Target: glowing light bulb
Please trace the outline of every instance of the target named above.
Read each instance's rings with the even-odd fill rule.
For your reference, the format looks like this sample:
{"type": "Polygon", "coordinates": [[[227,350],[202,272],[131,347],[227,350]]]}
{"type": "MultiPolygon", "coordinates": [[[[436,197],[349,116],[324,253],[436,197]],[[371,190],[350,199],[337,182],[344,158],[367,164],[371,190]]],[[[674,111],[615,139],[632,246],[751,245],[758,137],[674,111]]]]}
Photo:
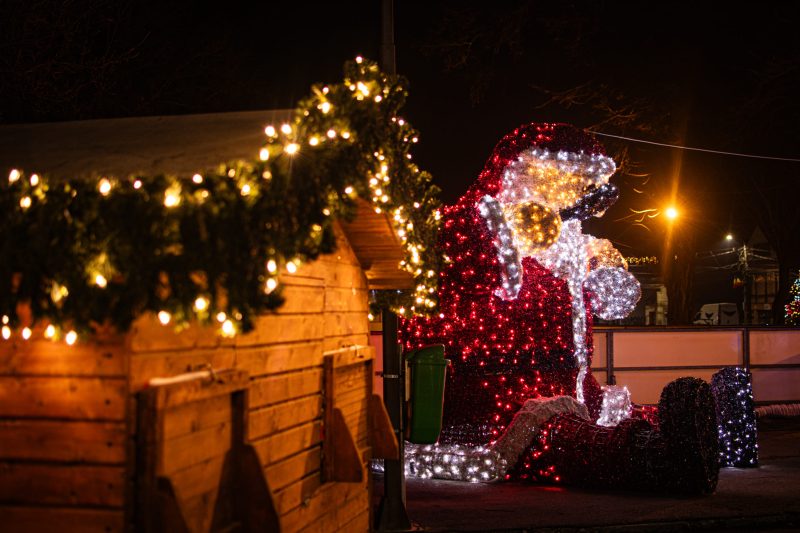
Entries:
{"type": "Polygon", "coordinates": [[[357,56],[355,59],[355,61],[359,64],[361,64],[363,61],[363,57],[361,56],[357,56]]]}
{"type": "Polygon", "coordinates": [[[142,182],[138,179],[134,181],[133,186],[136,190],[140,189],[142,185],[142,182]]]}
{"type": "Polygon", "coordinates": [[[158,316],[157,314],[159,320],[162,325],[168,325],[171,320],[171,315],[169,312],[162,310],[163,311],[159,311],[158,316]]]}
{"type": "Polygon", "coordinates": [[[312,136],[308,141],[310,146],[317,146],[319,143],[319,138],[316,136],[312,136]]]}
{"type": "Polygon", "coordinates": [[[195,184],[199,184],[203,183],[204,179],[202,175],[198,174],[194,174],[192,178],[192,180],[195,184]]]}
{"type": "Polygon", "coordinates": [[[267,268],[270,273],[275,273],[277,270],[277,265],[275,261],[271,259],[267,262],[267,268]]]}
{"type": "Polygon", "coordinates": [[[107,196],[111,192],[112,188],[112,183],[106,178],[102,178],[98,184],[98,190],[102,196],[107,196]]]}
{"type": "Polygon", "coordinates": [[[670,206],[665,211],[665,216],[670,219],[673,220],[677,218],[679,213],[678,214],[678,210],[674,207],[670,206]]]}
{"type": "Polygon", "coordinates": [[[165,207],[171,208],[176,207],[180,204],[181,200],[180,194],[182,189],[177,185],[173,185],[165,191],[164,203],[165,207]]]}
{"type": "Polygon", "coordinates": [[[30,328],[26,327],[24,327],[21,332],[23,340],[28,340],[31,338],[32,332],[30,328]]]}
{"type": "Polygon", "coordinates": [[[222,324],[222,332],[223,336],[227,337],[231,337],[235,336],[236,332],[235,326],[231,320],[225,320],[222,324]]]}
{"type": "Polygon", "coordinates": [[[726,240],[728,241],[732,241],[734,237],[733,236],[732,234],[728,233],[725,237],[726,240]]]}
{"type": "Polygon", "coordinates": [[[265,147],[260,149],[259,153],[259,157],[261,161],[267,161],[269,158],[269,150],[265,147]]]}
{"type": "Polygon", "coordinates": [[[347,186],[344,191],[346,195],[352,195],[354,191],[353,187],[351,186],[347,186]]]}
{"type": "Polygon", "coordinates": [[[350,132],[346,131],[344,131],[341,133],[341,137],[345,139],[349,139],[351,135],[350,132]]]}
{"type": "Polygon", "coordinates": [[[268,278],[265,288],[265,293],[269,294],[274,291],[278,284],[277,280],[274,278],[268,278]]]}
{"type": "Polygon", "coordinates": [[[9,174],[8,181],[9,179],[9,183],[13,183],[20,179],[21,175],[20,171],[16,169],[12,169],[9,174]]]}
{"type": "Polygon", "coordinates": [[[2,329],[2,336],[5,340],[9,340],[11,336],[11,329],[7,326],[3,326],[2,329]]]}
{"type": "Polygon", "coordinates": [[[73,346],[76,342],[78,337],[77,333],[73,330],[70,330],[65,336],[65,341],[68,345],[73,346]]]}
{"type": "Polygon", "coordinates": [[[219,312],[216,316],[217,321],[221,323],[223,323],[227,318],[227,317],[226,313],[222,312],[219,312]]]}
{"type": "Polygon", "coordinates": [[[45,338],[50,339],[54,338],[56,333],[56,328],[51,324],[46,327],[44,334],[45,338]]]}
{"type": "Polygon", "coordinates": [[[327,114],[330,110],[332,105],[328,102],[323,102],[319,107],[323,114],[327,114]]]}
{"type": "Polygon", "coordinates": [[[33,174],[30,178],[30,182],[31,186],[35,187],[39,184],[40,180],[39,176],[37,174],[33,174]]]}
{"type": "Polygon", "coordinates": [[[31,207],[32,203],[32,199],[28,196],[25,196],[21,198],[19,203],[22,209],[27,209],[31,207]]]}
{"type": "Polygon", "coordinates": [[[244,184],[246,185],[243,185],[239,193],[243,196],[248,196],[251,192],[251,186],[248,184],[244,184]]]}
{"type": "Polygon", "coordinates": [[[265,128],[265,134],[269,137],[274,137],[276,136],[276,132],[275,128],[271,125],[270,125],[265,128]]]}
{"type": "Polygon", "coordinates": [[[286,267],[287,271],[291,274],[293,274],[297,272],[297,265],[292,261],[291,261],[287,263],[286,267]]]}
{"type": "Polygon", "coordinates": [[[99,287],[102,288],[106,288],[107,284],[107,279],[101,274],[97,274],[94,279],[95,284],[99,287]]]}
{"type": "Polygon", "coordinates": [[[194,303],[194,307],[197,312],[202,312],[208,309],[209,305],[209,300],[206,298],[201,296],[196,299],[194,303]]]}
{"type": "Polygon", "coordinates": [[[281,127],[281,132],[287,135],[291,134],[292,132],[292,127],[288,123],[284,123],[281,127]]]}
{"type": "Polygon", "coordinates": [[[334,139],[336,136],[337,135],[335,130],[333,129],[329,129],[326,133],[327,137],[330,139],[334,139]]]}
{"type": "Polygon", "coordinates": [[[292,155],[296,154],[299,150],[300,146],[296,143],[288,143],[284,148],[284,150],[287,154],[292,155]]]}

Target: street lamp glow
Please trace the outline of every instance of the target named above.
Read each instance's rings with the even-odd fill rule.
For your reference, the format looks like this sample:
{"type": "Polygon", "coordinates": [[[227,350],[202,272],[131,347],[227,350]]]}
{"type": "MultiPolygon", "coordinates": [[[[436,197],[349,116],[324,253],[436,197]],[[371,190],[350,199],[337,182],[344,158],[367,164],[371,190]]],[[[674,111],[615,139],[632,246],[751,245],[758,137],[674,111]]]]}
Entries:
{"type": "Polygon", "coordinates": [[[731,233],[729,233],[725,236],[725,240],[728,241],[732,241],[734,237],[733,236],[731,233]]]}
{"type": "Polygon", "coordinates": [[[678,216],[678,212],[676,208],[674,207],[668,207],[665,211],[665,216],[671,220],[675,220],[678,216]]]}

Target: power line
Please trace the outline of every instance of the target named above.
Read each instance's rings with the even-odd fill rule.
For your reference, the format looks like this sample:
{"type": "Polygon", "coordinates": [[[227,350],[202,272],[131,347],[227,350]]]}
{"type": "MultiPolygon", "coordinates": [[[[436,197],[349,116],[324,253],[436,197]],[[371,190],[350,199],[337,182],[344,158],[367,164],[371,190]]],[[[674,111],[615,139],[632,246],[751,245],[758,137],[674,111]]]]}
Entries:
{"type": "Polygon", "coordinates": [[[794,162],[800,162],[800,158],[790,158],[769,156],[723,151],[701,148],[684,146],[657,142],[634,138],[604,133],[587,129],[586,131],[597,135],[635,142],[671,148],[694,151],[725,155],[758,159],[794,162]]]}

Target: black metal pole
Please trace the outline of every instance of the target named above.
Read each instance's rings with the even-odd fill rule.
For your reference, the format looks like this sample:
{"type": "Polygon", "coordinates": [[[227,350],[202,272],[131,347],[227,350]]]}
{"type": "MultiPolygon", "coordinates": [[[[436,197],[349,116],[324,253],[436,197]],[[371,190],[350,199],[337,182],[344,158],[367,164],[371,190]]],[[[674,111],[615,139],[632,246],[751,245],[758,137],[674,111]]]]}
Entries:
{"type": "Polygon", "coordinates": [[[394,43],[394,19],[393,0],[382,0],[382,33],[381,56],[381,67],[386,74],[396,74],[395,44],[394,43]]]}
{"type": "Polygon", "coordinates": [[[378,531],[408,531],[412,527],[405,508],[404,446],[403,429],[403,411],[405,386],[402,356],[397,339],[398,320],[396,314],[385,308],[382,313],[383,341],[383,384],[384,400],[399,446],[400,460],[384,460],[384,492],[379,511],[378,531]]]}

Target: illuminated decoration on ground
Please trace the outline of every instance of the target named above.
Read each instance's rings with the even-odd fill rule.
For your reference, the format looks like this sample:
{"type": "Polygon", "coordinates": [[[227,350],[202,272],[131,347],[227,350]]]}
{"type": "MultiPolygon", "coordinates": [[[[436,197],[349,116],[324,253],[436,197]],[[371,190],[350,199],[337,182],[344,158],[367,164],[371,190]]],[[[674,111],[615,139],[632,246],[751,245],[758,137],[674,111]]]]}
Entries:
{"type": "Polygon", "coordinates": [[[681,378],[665,386],[658,406],[659,429],[644,420],[632,418],[624,420],[616,427],[604,427],[590,423],[573,415],[561,415],[551,419],[549,435],[538,446],[538,463],[546,465],[550,480],[559,477],[563,483],[602,487],[609,487],[688,494],[705,494],[713,492],[717,483],[719,469],[713,399],[708,384],[696,378],[681,378]]]}
{"type": "Polygon", "coordinates": [[[333,223],[354,215],[356,198],[364,198],[390,219],[407,255],[398,267],[412,273],[415,288],[407,291],[378,291],[375,302],[411,316],[435,313],[441,256],[435,246],[440,223],[438,192],[429,175],[412,163],[410,149],[419,140],[416,132],[399,114],[407,95],[402,78],[381,73],[375,63],[360,58],[345,65],[345,82],[313,87],[311,96],[300,102],[290,123],[265,127],[265,146],[249,160],[225,164],[210,171],[183,176],[107,176],[95,180],[54,180],[13,169],[0,183],[0,251],[5,259],[0,266],[0,315],[7,316],[8,339],[39,321],[48,338],[63,338],[71,344],[98,324],[126,331],[135,317],[147,311],[161,314],[162,322],[178,329],[190,321],[212,322],[224,337],[251,330],[255,315],[282,305],[279,271],[295,271],[299,265],[335,249],[333,223]],[[31,309],[32,321],[17,315],[21,303],[31,309]]]}
{"type": "Polygon", "coordinates": [[[658,257],[654,256],[640,256],[642,257],[635,256],[630,257],[626,257],[625,259],[629,266],[648,265],[655,265],[659,264],[658,257]]]}
{"type": "Polygon", "coordinates": [[[527,400],[516,414],[501,437],[487,446],[437,445],[408,445],[406,449],[405,473],[410,476],[476,482],[494,481],[505,477],[509,469],[519,462],[520,458],[526,449],[534,444],[538,432],[542,430],[547,421],[557,415],[571,414],[586,420],[590,419],[585,405],[578,403],[571,395],[527,400]]]}
{"type": "MultiPolygon", "coordinates": [[[[671,385],[668,390],[685,392],[684,400],[670,392],[662,402],[667,412],[631,405],[626,389],[602,389],[591,374],[592,338],[592,310],[606,316],[618,316],[634,307],[639,289],[623,258],[609,242],[582,233],[582,219],[604,213],[619,193],[606,183],[616,167],[592,135],[565,124],[529,124],[501,139],[476,182],[455,205],[444,208],[440,245],[448,260],[441,274],[439,315],[401,321],[401,338],[406,352],[428,344],[444,344],[452,366],[447,375],[442,432],[437,446],[410,448],[408,458],[416,475],[480,481],[502,475],[506,478],[561,482],[561,459],[572,465],[564,481],[614,486],[618,469],[614,463],[630,456],[627,480],[650,476],[644,485],[651,490],[705,491],[717,477],[713,465],[696,458],[708,456],[707,420],[713,420],[713,401],[705,403],[698,383],[671,385]],[[561,220],[559,233],[550,246],[528,246],[516,215],[523,206],[542,219],[543,213],[561,220]],[[548,419],[527,413],[538,399],[561,396],[584,409],[584,416],[571,413],[548,419]],[[558,424],[567,417],[592,429],[574,438],[558,424]],[[653,473],[646,469],[655,464],[668,467],[653,473]],[[595,480],[586,479],[594,472],[605,472],[595,480]],[[585,465],[597,459],[600,470],[585,465]],[[689,430],[695,421],[702,426],[693,433],[689,430]],[[604,427],[592,422],[599,418],[611,427],[604,427]],[[685,417],[686,423],[676,422],[677,413],[685,417]]],[[[716,433],[711,426],[716,461],[716,433]]]]}
{"type": "Polygon", "coordinates": [[[612,427],[617,425],[622,421],[630,417],[632,408],[630,394],[628,388],[611,385],[602,386],[603,392],[603,398],[600,416],[597,421],[598,426],[612,427]]]}
{"type": "Polygon", "coordinates": [[[786,325],[791,325],[793,326],[800,325],[800,277],[793,282],[790,292],[793,298],[789,303],[785,305],[785,321],[786,325]]]}
{"type": "Polygon", "coordinates": [[[743,368],[727,367],[714,374],[712,378],[711,385],[715,400],[719,440],[720,459],[722,466],[747,467],[758,466],[757,426],[752,391],[752,381],[750,372],[743,368]]]}

